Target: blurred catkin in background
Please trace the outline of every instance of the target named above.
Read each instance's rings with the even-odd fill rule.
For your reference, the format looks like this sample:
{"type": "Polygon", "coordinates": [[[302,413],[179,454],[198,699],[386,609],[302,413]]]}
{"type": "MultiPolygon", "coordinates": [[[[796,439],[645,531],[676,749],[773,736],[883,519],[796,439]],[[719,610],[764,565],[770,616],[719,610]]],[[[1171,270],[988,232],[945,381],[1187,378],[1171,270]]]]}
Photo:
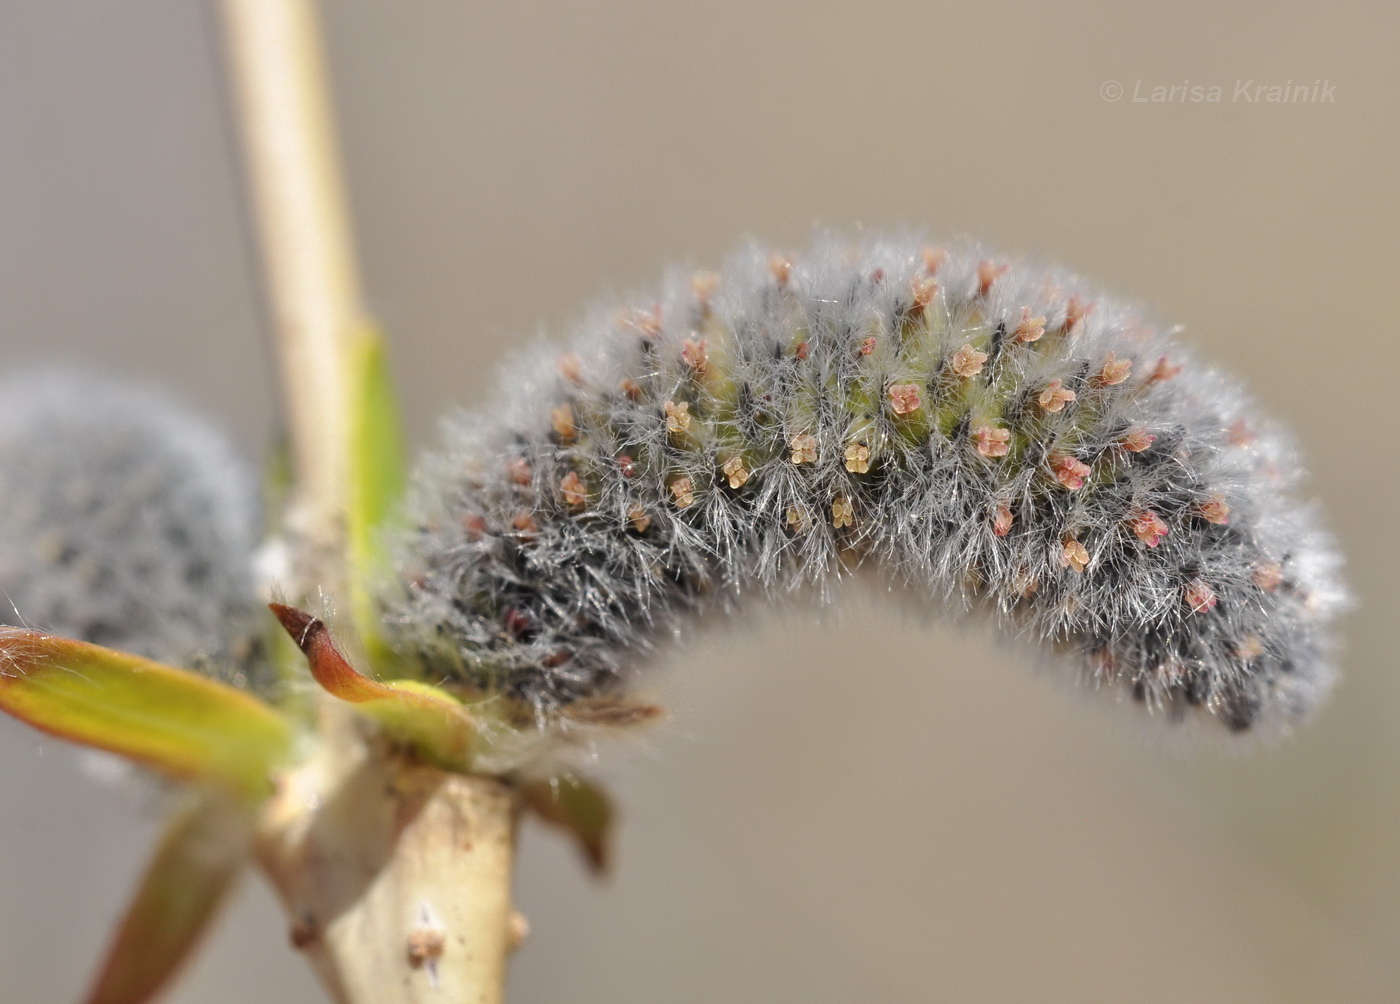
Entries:
{"type": "Polygon", "coordinates": [[[0,510],[6,522],[0,535],[0,587],[6,600],[0,622],[70,637],[200,671],[238,685],[263,681],[267,661],[258,637],[260,620],[254,588],[253,555],[259,537],[258,492],[248,465],[202,417],[149,386],[119,384],[72,371],[21,371],[0,384],[4,409],[0,437],[0,510]]]}
{"type": "MultiPolygon", "coordinates": [[[[1397,12],[1378,4],[1037,8],[799,5],[466,7],[433,2],[408,15],[382,4],[327,4],[332,68],[372,306],[390,333],[416,442],[428,443],[440,413],[486,401],[497,364],[543,325],[558,335],[590,304],[646,287],[666,263],[715,264],[744,235],[801,248],[813,225],[910,224],[1064,262],[1186,325],[1186,337],[1296,431],[1345,552],[1359,610],[1347,621],[1343,684],[1313,725],[1284,747],[1245,759],[1162,757],[1081,704],[1060,699],[983,639],[915,628],[851,597],[866,633],[787,620],[687,647],[658,685],[677,717],[634,756],[608,766],[625,810],[615,882],[594,889],[553,837],[527,833],[520,894],[535,934],[514,972],[514,1000],[891,1000],[1391,1001],[1400,995],[1391,949],[1400,939],[1400,678],[1393,672],[1400,567],[1385,511],[1398,486],[1387,437],[1397,358],[1387,297],[1400,252],[1394,196],[1397,12]],[[1266,105],[1231,100],[1237,81],[1335,81],[1331,103],[1266,105]],[[1137,84],[1222,84],[1221,105],[1133,102],[1137,84]]],[[[202,8],[142,2],[115,8],[23,0],[0,11],[0,340],[7,366],[52,354],[169,383],[238,431],[239,446],[256,456],[274,426],[273,376],[262,336],[214,42],[202,8]]],[[[147,827],[100,795],[52,745],[5,721],[0,742],[22,769],[0,771],[0,972],[21,1002],[73,999],[112,919],[141,865],[147,827]]],[[[252,885],[172,1001],[318,1000],[264,891],[252,885]]]]}

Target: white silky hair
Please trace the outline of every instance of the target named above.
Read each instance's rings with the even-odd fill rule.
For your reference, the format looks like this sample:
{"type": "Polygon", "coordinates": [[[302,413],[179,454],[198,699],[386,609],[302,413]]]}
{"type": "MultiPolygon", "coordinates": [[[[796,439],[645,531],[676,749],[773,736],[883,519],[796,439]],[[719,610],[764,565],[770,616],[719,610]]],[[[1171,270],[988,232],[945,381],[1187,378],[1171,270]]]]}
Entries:
{"type": "Polygon", "coordinates": [[[626,691],[658,645],[683,637],[696,617],[735,617],[755,603],[809,596],[824,602],[834,580],[860,567],[930,616],[978,616],[1098,688],[1120,694],[1169,722],[1215,721],[1233,732],[1277,732],[1310,713],[1334,681],[1332,622],[1347,602],[1338,553],[1313,508],[1296,495],[1301,463],[1287,438],[1230,378],[1202,363],[1151,315],[1066,271],[1011,260],[966,241],[941,247],[913,233],[890,236],[821,234],[808,250],[790,257],[753,243],[714,275],[672,270],[657,296],[590,314],[564,346],[538,345],[511,362],[492,407],[447,421],[444,444],[420,463],[411,497],[415,528],[400,544],[401,581],[386,593],[391,630],[425,675],[525,700],[546,724],[575,700],[626,691]]]}

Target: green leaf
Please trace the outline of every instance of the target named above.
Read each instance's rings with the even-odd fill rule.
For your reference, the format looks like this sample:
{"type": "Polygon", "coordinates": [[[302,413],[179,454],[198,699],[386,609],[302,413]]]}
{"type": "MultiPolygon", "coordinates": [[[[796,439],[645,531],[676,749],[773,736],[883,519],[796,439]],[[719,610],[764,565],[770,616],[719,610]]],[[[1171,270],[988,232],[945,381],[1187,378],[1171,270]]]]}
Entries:
{"type": "Polygon", "coordinates": [[[416,749],[423,757],[444,770],[468,770],[476,731],[471,715],[457,698],[438,688],[412,680],[377,681],[358,672],[339,651],[323,621],[293,607],[274,603],[268,606],[306,656],[313,677],[330,694],[355,705],[358,711],[376,720],[390,738],[416,749]]]}
{"type": "Polygon", "coordinates": [[[389,653],[380,633],[380,621],[373,584],[382,578],[385,568],[383,545],[385,524],[395,510],[403,494],[405,480],[399,410],[384,342],[375,329],[367,327],[357,334],[351,351],[350,490],[347,533],[349,552],[351,608],[356,629],[374,666],[383,665],[389,653]]]}
{"type": "Polygon", "coordinates": [[[250,694],[195,674],[136,656],[73,640],[15,628],[0,628],[0,709],[53,736],[121,755],[179,779],[202,780],[224,785],[255,798],[267,793],[269,772],[287,752],[293,736],[284,717],[250,694]]]}
{"type": "Polygon", "coordinates": [[[152,999],[169,981],[192,952],[225,901],[250,854],[252,827],[247,806],[205,791],[177,813],[170,823],[109,948],[85,1004],[144,1004],[152,999]]]}
{"type": "Polygon", "coordinates": [[[575,775],[562,775],[543,781],[530,782],[522,788],[526,806],[544,822],[562,830],[574,838],[594,874],[605,874],[610,866],[614,812],[610,796],[598,785],[575,775]]]}

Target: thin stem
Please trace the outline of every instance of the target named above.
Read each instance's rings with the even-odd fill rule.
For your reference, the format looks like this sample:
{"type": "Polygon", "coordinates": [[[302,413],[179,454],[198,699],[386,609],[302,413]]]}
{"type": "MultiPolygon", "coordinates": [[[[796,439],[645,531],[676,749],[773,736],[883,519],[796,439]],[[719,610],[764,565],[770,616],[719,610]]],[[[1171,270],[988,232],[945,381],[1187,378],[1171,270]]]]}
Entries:
{"type": "Polygon", "coordinates": [[[354,336],[366,323],[327,87],[315,0],[222,0],[228,50],[239,106],[249,184],[255,208],[288,409],[297,488],[288,524],[312,552],[300,557],[298,572],[311,577],[307,584],[339,595],[345,582],[345,530],[349,488],[350,354],[354,336]]]}
{"type": "MultiPolygon", "coordinates": [[[[291,918],[293,936],[338,1004],[406,1004],[445,1000],[500,1004],[511,941],[510,881],[520,792],[497,779],[451,774],[405,759],[366,734],[364,721],[336,701],[321,707],[319,742],[306,762],[279,778],[278,795],[266,806],[258,825],[257,855],[291,918]]],[[[228,44],[288,407],[297,486],[287,524],[294,538],[292,593],[350,596],[347,526],[354,493],[351,458],[353,415],[366,404],[352,399],[354,351],[366,328],[332,123],[314,0],[222,0],[228,44]]]]}

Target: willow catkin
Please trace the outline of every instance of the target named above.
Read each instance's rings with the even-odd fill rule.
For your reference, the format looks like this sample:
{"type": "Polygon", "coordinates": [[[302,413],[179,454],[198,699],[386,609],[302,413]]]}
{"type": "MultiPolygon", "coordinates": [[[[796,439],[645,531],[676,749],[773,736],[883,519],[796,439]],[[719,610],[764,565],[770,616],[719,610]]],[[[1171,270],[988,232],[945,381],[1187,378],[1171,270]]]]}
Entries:
{"type": "Polygon", "coordinates": [[[717,274],[672,274],[658,299],[592,317],[567,349],[529,352],[504,380],[496,408],[450,421],[446,445],[421,466],[415,488],[417,530],[404,548],[402,592],[391,598],[390,622],[428,674],[529,701],[545,720],[578,699],[620,691],[656,644],[700,613],[732,614],[759,598],[826,584],[858,567],[928,599],[930,610],[988,614],[1001,630],[1077,667],[1095,686],[1118,689],[1169,720],[1211,717],[1235,732],[1291,722],[1314,708],[1333,682],[1328,625],[1344,601],[1336,550],[1292,489],[1299,473],[1295,452],[1232,381],[1202,364],[1133,306],[1101,295],[1070,274],[1013,263],[971,247],[943,250],[913,238],[825,238],[793,258],[751,246],[717,274]]]}
{"type": "Polygon", "coordinates": [[[257,540],[257,493],[249,471],[224,438],[203,420],[151,390],[58,370],[12,375],[0,388],[0,621],[100,644],[239,682],[267,683],[268,671],[258,653],[258,611],[252,573],[252,556],[257,540]]]}

